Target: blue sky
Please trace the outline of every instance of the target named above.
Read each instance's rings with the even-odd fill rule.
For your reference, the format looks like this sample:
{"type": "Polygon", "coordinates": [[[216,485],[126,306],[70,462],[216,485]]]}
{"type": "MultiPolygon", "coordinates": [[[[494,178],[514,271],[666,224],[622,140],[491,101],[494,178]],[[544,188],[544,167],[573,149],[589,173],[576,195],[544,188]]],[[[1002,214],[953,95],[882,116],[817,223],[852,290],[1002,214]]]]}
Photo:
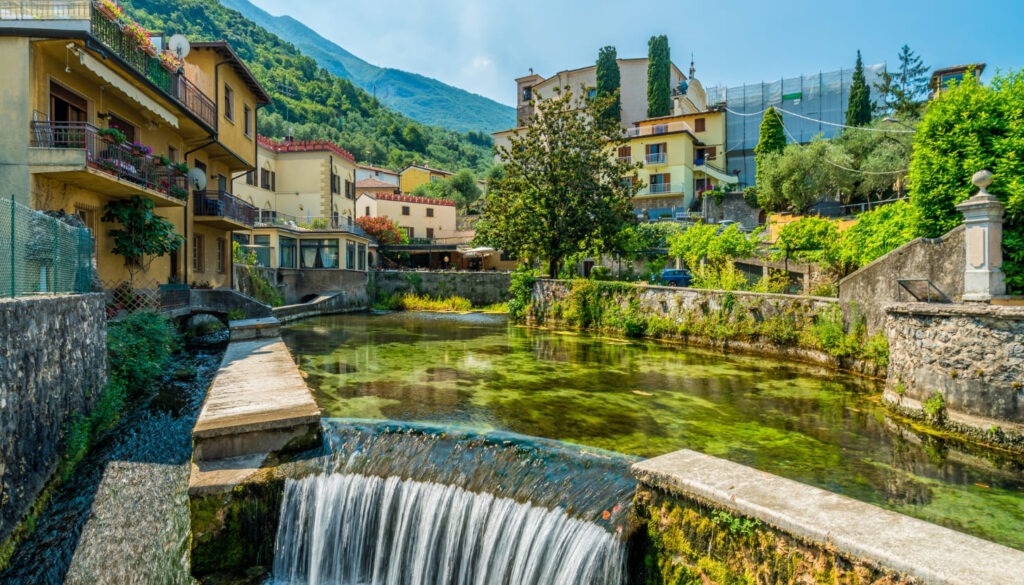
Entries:
{"type": "Polygon", "coordinates": [[[764,2],[756,0],[517,0],[513,2],[474,0],[379,0],[354,2],[341,0],[251,0],[272,14],[289,14],[369,63],[423,74],[510,105],[515,102],[514,78],[527,74],[530,67],[543,76],[594,63],[599,47],[613,44],[621,57],[646,57],[648,37],[657,34],[668,34],[673,61],[686,72],[692,51],[699,78],[705,86],[751,83],[852,66],[859,48],[866,63],[895,63],[898,49],[906,43],[932,68],[979,61],[987,63],[984,80],[997,71],[1024,67],[1024,0],[841,0],[764,2]]]}

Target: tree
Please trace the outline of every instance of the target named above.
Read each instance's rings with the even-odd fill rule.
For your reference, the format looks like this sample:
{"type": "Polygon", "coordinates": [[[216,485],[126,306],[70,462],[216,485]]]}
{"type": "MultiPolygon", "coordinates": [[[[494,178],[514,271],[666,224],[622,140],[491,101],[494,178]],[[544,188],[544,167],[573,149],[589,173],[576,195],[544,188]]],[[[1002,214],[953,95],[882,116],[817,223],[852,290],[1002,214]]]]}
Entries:
{"type": "Polygon", "coordinates": [[[867,124],[871,121],[872,107],[870,96],[870,91],[865,79],[861,54],[858,49],[857,57],[850,90],[848,108],[846,114],[846,125],[851,126],[862,126],[867,124]]]}
{"type": "Polygon", "coordinates": [[[599,49],[596,71],[596,96],[606,101],[608,105],[594,114],[608,122],[617,124],[621,122],[620,77],[620,71],[617,61],[617,52],[615,47],[607,46],[599,49]]]}
{"type": "Polygon", "coordinates": [[[465,211],[481,198],[483,193],[473,172],[468,169],[462,169],[445,182],[450,186],[452,195],[459,209],[465,211]]]}
{"type": "Polygon", "coordinates": [[[815,217],[805,217],[782,226],[774,245],[777,251],[772,254],[773,259],[781,259],[785,261],[788,270],[788,260],[793,259],[805,262],[823,262],[832,254],[831,250],[839,242],[839,232],[835,223],[826,219],[815,217]]]}
{"type": "Polygon", "coordinates": [[[618,239],[618,249],[624,259],[631,260],[639,260],[645,258],[650,258],[656,255],[655,250],[667,248],[671,238],[682,231],[678,224],[673,222],[656,222],[652,223],[641,223],[630,225],[620,231],[618,239]]]}
{"type": "Polygon", "coordinates": [[[767,210],[777,211],[789,208],[798,213],[803,213],[824,196],[830,196],[834,199],[842,199],[844,193],[849,193],[852,187],[851,174],[841,167],[852,168],[849,155],[826,140],[818,138],[807,145],[790,144],[781,154],[770,154],[762,159],[762,164],[758,165],[759,182],[757,188],[758,202],[761,207],[767,210]]]}
{"type": "Polygon", "coordinates": [[[179,249],[184,242],[183,236],[174,232],[174,224],[155,213],[155,205],[152,200],[136,195],[128,199],[112,201],[106,205],[101,221],[107,223],[118,223],[121,227],[110,230],[109,234],[114,240],[113,253],[125,257],[125,266],[129,274],[129,287],[134,288],[134,279],[137,274],[147,272],[153,261],[158,257],[170,254],[179,249]]]}
{"type": "Polygon", "coordinates": [[[931,102],[915,136],[909,175],[910,200],[919,217],[919,236],[940,237],[963,220],[955,206],[975,193],[970,178],[977,170],[987,169],[993,172],[993,182],[988,191],[997,196],[1006,206],[1003,249],[1008,290],[1015,292],[1024,290],[1024,157],[1024,125],[1020,114],[1024,109],[1024,69],[994,77],[989,86],[982,86],[973,75],[965,75],[960,83],[931,102]]]}
{"type": "Polygon", "coordinates": [[[754,191],[758,206],[770,210],[776,209],[762,202],[762,197],[759,186],[764,181],[764,172],[770,164],[769,160],[773,154],[780,154],[786,147],[786,138],[781,116],[773,106],[765,110],[759,130],[759,140],[754,150],[755,154],[755,183],[759,187],[750,190],[754,191]]]}
{"type": "Polygon", "coordinates": [[[632,198],[639,186],[631,180],[638,165],[631,165],[609,155],[625,142],[620,131],[613,131],[606,123],[587,114],[582,100],[575,99],[568,87],[556,92],[556,97],[538,102],[537,115],[523,132],[510,138],[510,144],[499,148],[498,153],[504,163],[504,177],[491,184],[482,219],[477,225],[476,243],[512,252],[520,258],[547,259],[549,276],[555,278],[564,259],[574,254],[597,253],[612,249],[619,229],[633,220],[632,198]]]}
{"type": "Polygon", "coordinates": [[[760,237],[751,237],[740,231],[737,225],[733,224],[721,231],[717,225],[699,223],[690,227],[681,233],[671,236],[668,241],[670,255],[677,258],[682,258],[689,268],[696,269],[703,260],[714,269],[719,269],[734,259],[750,257],[756,253],[760,241],[760,237]]]}
{"type": "Polygon", "coordinates": [[[370,216],[359,216],[355,221],[367,234],[377,240],[378,244],[382,246],[399,245],[403,245],[408,243],[408,237],[405,231],[398,227],[392,220],[385,216],[374,217],[370,216]]]}
{"type": "Polygon", "coordinates": [[[828,261],[838,276],[842,277],[864,266],[891,251],[909,242],[916,237],[918,226],[916,211],[907,201],[903,200],[860,214],[857,223],[843,233],[837,246],[832,250],[828,261]]]}
{"type": "Polygon", "coordinates": [[[911,50],[908,45],[903,45],[898,56],[899,66],[895,72],[891,73],[887,70],[883,72],[875,86],[881,101],[880,106],[883,113],[894,115],[898,117],[911,118],[917,117],[924,97],[928,88],[928,74],[929,68],[923,64],[922,59],[911,50]]]}
{"type": "Polygon", "coordinates": [[[649,43],[647,93],[648,97],[648,117],[658,117],[671,115],[671,64],[668,40],[666,35],[659,35],[650,37],[649,43]]]}

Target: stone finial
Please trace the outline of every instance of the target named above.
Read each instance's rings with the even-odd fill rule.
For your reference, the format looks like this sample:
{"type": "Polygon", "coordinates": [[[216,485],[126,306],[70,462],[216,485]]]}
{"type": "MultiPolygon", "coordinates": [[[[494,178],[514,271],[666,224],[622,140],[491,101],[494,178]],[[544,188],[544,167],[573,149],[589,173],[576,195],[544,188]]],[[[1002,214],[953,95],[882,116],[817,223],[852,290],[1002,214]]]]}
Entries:
{"type": "Polygon", "coordinates": [[[988,170],[981,170],[972,175],[972,183],[979,188],[979,194],[988,194],[986,190],[988,186],[992,183],[992,173],[988,170]]]}

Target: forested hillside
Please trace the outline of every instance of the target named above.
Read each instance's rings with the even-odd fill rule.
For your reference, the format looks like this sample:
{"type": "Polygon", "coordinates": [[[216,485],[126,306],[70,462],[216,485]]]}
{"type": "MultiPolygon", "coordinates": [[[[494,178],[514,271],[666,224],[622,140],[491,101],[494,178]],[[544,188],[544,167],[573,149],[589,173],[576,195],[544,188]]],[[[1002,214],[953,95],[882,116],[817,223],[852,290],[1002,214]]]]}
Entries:
{"type": "Polygon", "coordinates": [[[443,83],[435,79],[397,69],[377,67],[359,58],[290,16],[273,16],[246,0],[220,0],[222,4],[238,11],[269,31],[294,44],[306,55],[314,58],[324,68],[368,91],[390,107],[420,122],[465,132],[474,130],[488,133],[509,128],[515,125],[515,109],[479,95],[443,83]]]}
{"type": "Polygon", "coordinates": [[[273,137],[292,135],[299,139],[322,138],[333,140],[354,154],[357,160],[399,169],[415,161],[452,169],[464,168],[483,169],[491,165],[490,135],[473,132],[463,134],[421,124],[389,109],[350,81],[341,78],[320,67],[314,59],[303,55],[295,46],[270,33],[235,11],[222,6],[217,0],[123,0],[122,5],[128,14],[149,30],[171,34],[180,33],[192,40],[227,40],[271,95],[275,103],[260,111],[260,133],[273,137]]]}

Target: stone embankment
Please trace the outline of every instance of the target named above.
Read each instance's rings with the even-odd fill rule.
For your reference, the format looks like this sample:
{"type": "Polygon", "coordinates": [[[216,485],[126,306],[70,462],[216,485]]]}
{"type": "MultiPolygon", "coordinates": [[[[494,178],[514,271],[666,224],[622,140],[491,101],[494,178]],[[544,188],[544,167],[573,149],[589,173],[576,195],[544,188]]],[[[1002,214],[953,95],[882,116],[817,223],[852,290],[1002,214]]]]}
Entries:
{"type": "Polygon", "coordinates": [[[444,298],[456,296],[470,300],[474,306],[485,306],[508,301],[511,274],[507,272],[467,272],[445,271],[438,272],[418,271],[371,271],[368,286],[372,297],[386,297],[396,293],[413,293],[438,298],[444,298]]]}

